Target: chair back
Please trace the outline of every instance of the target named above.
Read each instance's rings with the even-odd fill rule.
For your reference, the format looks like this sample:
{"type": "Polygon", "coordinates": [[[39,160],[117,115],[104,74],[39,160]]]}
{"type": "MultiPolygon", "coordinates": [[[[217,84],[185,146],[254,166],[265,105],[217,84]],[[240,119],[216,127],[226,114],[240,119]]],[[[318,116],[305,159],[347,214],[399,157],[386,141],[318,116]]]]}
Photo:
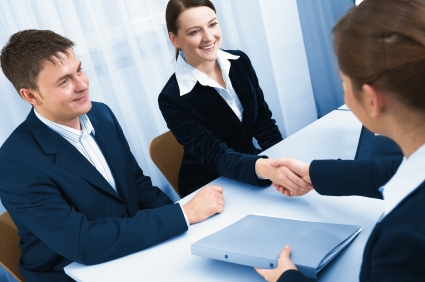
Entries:
{"type": "Polygon", "coordinates": [[[184,151],[183,146],[179,144],[174,136],[171,131],[168,131],[154,138],[150,143],[149,152],[152,160],[173,188],[179,196],[178,180],[179,172],[184,151]]]}
{"type": "Polygon", "coordinates": [[[21,251],[19,245],[20,238],[18,234],[18,230],[7,211],[0,215],[0,265],[4,268],[18,281],[25,281],[22,275],[19,270],[19,261],[21,257],[21,251]]]}

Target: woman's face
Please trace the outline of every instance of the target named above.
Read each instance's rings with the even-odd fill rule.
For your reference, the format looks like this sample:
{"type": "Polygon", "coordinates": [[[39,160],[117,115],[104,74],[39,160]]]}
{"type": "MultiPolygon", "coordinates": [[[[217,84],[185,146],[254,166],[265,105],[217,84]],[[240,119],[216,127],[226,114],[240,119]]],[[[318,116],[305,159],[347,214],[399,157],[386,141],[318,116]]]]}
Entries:
{"type": "Polygon", "coordinates": [[[221,41],[221,30],[217,21],[215,12],[208,7],[203,6],[187,9],[180,15],[178,20],[179,24],[177,35],[169,33],[170,39],[174,46],[181,49],[184,53],[186,62],[195,67],[206,62],[211,62],[216,60],[221,41]]]}
{"type": "Polygon", "coordinates": [[[353,89],[352,82],[351,78],[344,74],[345,73],[340,72],[340,76],[342,81],[344,92],[344,99],[346,104],[355,115],[361,122],[362,124],[370,130],[372,130],[371,126],[370,115],[367,111],[367,107],[363,104],[366,99],[364,93],[359,93],[359,98],[356,98],[353,89]]]}

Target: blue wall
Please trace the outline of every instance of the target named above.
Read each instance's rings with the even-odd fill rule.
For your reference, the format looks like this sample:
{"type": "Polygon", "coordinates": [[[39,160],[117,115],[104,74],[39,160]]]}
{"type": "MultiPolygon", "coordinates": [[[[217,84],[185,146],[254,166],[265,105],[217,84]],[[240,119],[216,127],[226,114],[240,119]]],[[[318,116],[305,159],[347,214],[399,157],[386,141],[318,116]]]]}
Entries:
{"type": "Polygon", "coordinates": [[[332,29],[336,23],[354,4],[354,0],[297,0],[298,7],[304,42],[306,51],[311,80],[318,118],[323,116],[335,109],[344,104],[343,90],[338,73],[338,67],[333,48],[332,29]]]}

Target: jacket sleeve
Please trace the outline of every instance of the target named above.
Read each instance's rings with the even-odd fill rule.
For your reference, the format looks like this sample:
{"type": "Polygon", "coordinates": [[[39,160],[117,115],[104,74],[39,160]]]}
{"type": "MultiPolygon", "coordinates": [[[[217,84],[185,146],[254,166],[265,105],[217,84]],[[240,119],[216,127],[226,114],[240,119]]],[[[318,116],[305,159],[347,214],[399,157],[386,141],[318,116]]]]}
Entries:
{"type": "MultiPolygon", "coordinates": [[[[14,221],[23,226],[36,237],[56,253],[70,260],[89,265],[100,263],[121,257],[146,248],[159,243],[186,231],[187,227],[179,204],[168,205],[158,208],[141,210],[132,218],[111,217],[99,218],[95,220],[90,220],[83,214],[79,212],[65,200],[57,184],[33,167],[15,161],[1,162],[0,167],[5,174],[0,183],[1,194],[3,203],[14,221]],[[21,171],[20,177],[16,177],[16,171],[21,171]]],[[[22,238],[26,240],[35,240],[30,238],[22,238]]],[[[92,202],[97,199],[87,199],[92,202]]]]}
{"type": "Polygon", "coordinates": [[[310,168],[310,177],[314,188],[320,195],[342,196],[355,195],[382,199],[382,195],[379,189],[382,186],[394,175],[401,163],[402,157],[388,158],[360,160],[316,160],[311,163],[310,168]]]}
{"type": "Polygon", "coordinates": [[[278,282],[308,282],[315,281],[306,277],[300,272],[296,270],[288,270],[283,273],[282,274],[277,281],[278,282]]]}
{"type": "Polygon", "coordinates": [[[230,148],[223,142],[214,136],[211,131],[206,128],[187,114],[183,105],[177,98],[170,94],[162,92],[159,96],[159,106],[168,127],[173,133],[179,143],[203,165],[210,170],[218,174],[235,180],[253,185],[262,186],[268,186],[272,183],[268,180],[262,180],[257,177],[255,170],[255,162],[260,156],[241,153],[237,152],[230,148]]]}
{"type": "Polygon", "coordinates": [[[255,88],[255,93],[257,102],[257,106],[258,112],[257,117],[253,125],[253,134],[261,148],[265,150],[283,140],[282,135],[274,119],[272,119],[272,113],[269,108],[264,98],[263,92],[259,84],[257,75],[248,57],[245,53],[241,52],[241,56],[245,59],[247,71],[250,75],[250,77],[255,88]]]}

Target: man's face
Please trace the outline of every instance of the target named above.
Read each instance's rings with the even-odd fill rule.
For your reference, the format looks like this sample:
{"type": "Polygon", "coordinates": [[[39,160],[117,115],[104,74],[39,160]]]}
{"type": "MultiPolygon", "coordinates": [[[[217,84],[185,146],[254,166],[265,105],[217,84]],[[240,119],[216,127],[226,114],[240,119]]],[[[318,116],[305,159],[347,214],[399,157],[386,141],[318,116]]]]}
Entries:
{"type": "Polygon", "coordinates": [[[70,48],[68,49],[69,57],[64,54],[60,53],[61,62],[55,57],[55,64],[49,61],[43,62],[43,68],[40,72],[37,79],[38,91],[35,91],[35,95],[38,96],[38,103],[34,105],[35,109],[44,117],[54,122],[79,129],[79,116],[88,112],[91,108],[91,103],[88,90],[89,84],[88,79],[81,68],[81,63],[70,48]]]}

